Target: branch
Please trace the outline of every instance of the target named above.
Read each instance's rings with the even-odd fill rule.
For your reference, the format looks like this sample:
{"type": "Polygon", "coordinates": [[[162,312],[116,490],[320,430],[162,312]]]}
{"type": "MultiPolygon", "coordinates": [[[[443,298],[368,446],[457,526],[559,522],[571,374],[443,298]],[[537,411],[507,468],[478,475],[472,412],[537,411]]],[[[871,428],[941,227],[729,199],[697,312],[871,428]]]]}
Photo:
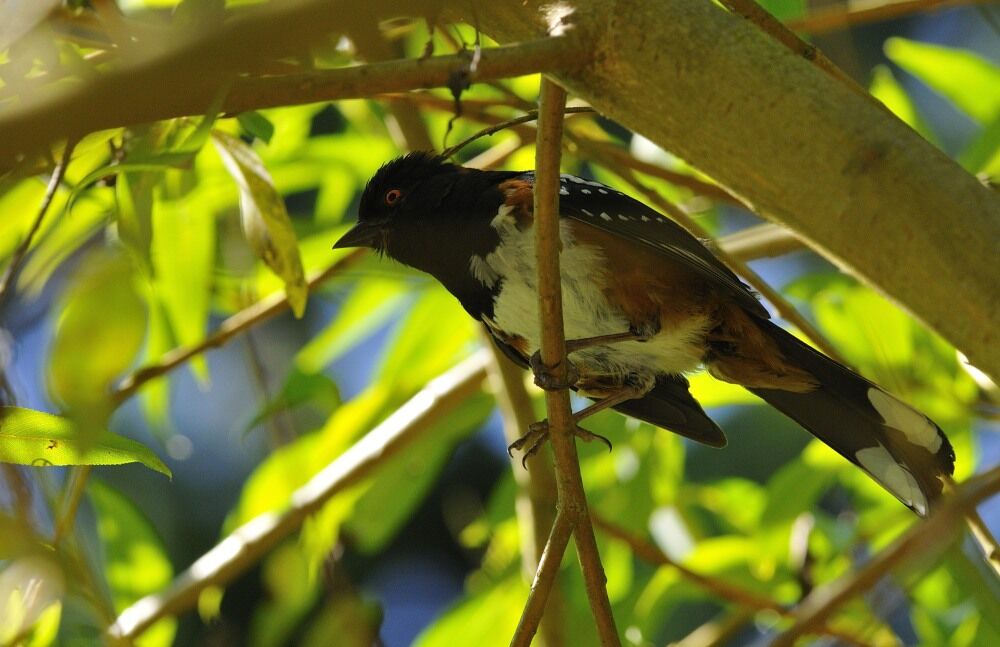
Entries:
{"type": "Polygon", "coordinates": [[[959,534],[964,515],[981,501],[1000,491],[1000,467],[995,467],[989,471],[968,480],[956,489],[955,493],[943,499],[941,507],[929,517],[915,524],[889,547],[878,554],[859,571],[845,576],[830,584],[817,589],[804,600],[797,611],[795,624],[772,643],[772,647],[791,647],[799,637],[814,631],[816,627],[824,623],[845,603],[871,589],[889,572],[915,562],[932,559],[948,548],[959,534]]]}
{"type": "MultiPolygon", "coordinates": [[[[557,381],[567,383],[568,373],[563,322],[559,252],[561,248],[559,229],[558,194],[563,117],[566,95],[562,88],[543,77],[541,85],[536,157],[536,178],[534,196],[534,223],[541,336],[540,359],[557,381]]],[[[590,521],[575,442],[575,424],[570,407],[568,389],[545,392],[551,443],[555,460],[559,518],[565,516],[573,529],[589,602],[595,619],[601,644],[616,646],[620,644],[605,586],[606,580],[590,521]]],[[[535,609],[544,604],[555,578],[542,577],[541,566],[533,590],[511,645],[529,645],[537,627],[535,609]]],[[[557,543],[547,544],[546,551],[558,565],[563,552],[557,543]]],[[[559,540],[554,527],[551,540],[559,540]]]]}
{"type": "MultiPolygon", "coordinates": [[[[110,396],[111,401],[117,406],[132,396],[148,381],[166,374],[196,356],[211,348],[220,347],[242,332],[286,310],[289,306],[285,292],[277,292],[240,311],[223,321],[214,333],[200,342],[190,346],[176,348],[164,354],[158,362],[140,368],[125,378],[110,396]]],[[[308,288],[310,292],[331,278],[343,273],[359,262],[367,253],[363,250],[355,250],[318,274],[309,279],[308,288]]]]}
{"type": "MultiPolygon", "coordinates": [[[[521,537],[522,569],[526,580],[532,580],[537,576],[548,537],[556,521],[555,509],[556,485],[549,453],[544,448],[523,462],[513,459],[511,463],[514,480],[518,487],[515,497],[515,510],[521,537]]],[[[485,342],[492,352],[491,381],[495,384],[496,398],[504,423],[503,430],[508,443],[514,442],[537,419],[524,380],[525,372],[507,358],[484,331],[485,342]]],[[[550,587],[546,611],[541,617],[539,627],[546,647],[560,647],[567,642],[564,634],[566,602],[559,587],[550,587]]]]}
{"type": "MultiPolygon", "coordinates": [[[[475,69],[470,71],[468,57],[462,54],[384,62],[276,77],[236,78],[237,72],[248,62],[233,59],[230,51],[221,59],[210,56],[243,32],[232,27],[215,41],[210,39],[198,40],[173,55],[184,63],[171,66],[171,55],[136,65],[128,65],[61,93],[41,92],[26,98],[15,108],[9,108],[0,120],[4,136],[0,141],[0,170],[11,167],[16,160],[32,154],[59,138],[135,124],[203,113],[217,99],[221,89],[229,85],[220,110],[229,115],[251,110],[341,99],[366,97],[379,93],[447,86],[456,71],[468,71],[470,81],[517,76],[542,71],[573,68],[586,62],[570,36],[556,36],[483,50],[475,69]],[[213,60],[212,72],[207,75],[203,60],[213,60]]],[[[270,26],[265,41],[273,39],[270,26]]],[[[246,45],[233,46],[242,53],[246,45]]],[[[255,61],[260,54],[246,54],[255,61]]]]}
{"type": "Polygon", "coordinates": [[[731,234],[715,239],[714,243],[717,248],[732,258],[744,262],[761,258],[771,258],[781,256],[790,252],[803,249],[803,242],[792,232],[780,226],[773,224],[755,225],[731,234]]]}
{"type": "Polygon", "coordinates": [[[13,253],[0,282],[0,308],[5,303],[9,292],[16,280],[20,266],[32,243],[35,236],[40,228],[46,214],[65,175],[75,144],[75,140],[67,140],[61,158],[54,169],[42,199],[39,211],[24,238],[13,253]]]}
{"type": "Polygon", "coordinates": [[[371,475],[390,458],[403,451],[417,441],[438,421],[478,391],[486,374],[488,355],[483,350],[431,382],[422,390],[291,495],[291,508],[281,512],[265,513],[242,525],[197,560],[164,591],[145,597],[124,610],[108,631],[109,638],[121,644],[129,644],[160,618],[179,614],[193,607],[206,587],[223,585],[246,570],[280,541],[298,529],[308,516],[316,512],[334,496],[371,475]]]}
{"type": "Polygon", "coordinates": [[[982,4],[988,0],[911,0],[880,2],[876,0],[859,8],[857,3],[852,2],[816,8],[807,15],[784,23],[790,30],[815,35],[847,28],[853,26],[892,19],[919,13],[929,13],[955,7],[982,4]]]}

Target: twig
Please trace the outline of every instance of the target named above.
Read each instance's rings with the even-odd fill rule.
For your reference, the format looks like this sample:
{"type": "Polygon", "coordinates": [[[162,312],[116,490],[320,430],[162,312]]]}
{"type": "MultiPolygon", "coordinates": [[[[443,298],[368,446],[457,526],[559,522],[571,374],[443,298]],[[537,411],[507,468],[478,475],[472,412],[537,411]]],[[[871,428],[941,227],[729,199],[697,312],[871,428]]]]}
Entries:
{"type": "Polygon", "coordinates": [[[308,516],[316,512],[333,496],[358,483],[419,439],[439,420],[478,391],[486,374],[488,355],[484,351],[475,355],[436,379],[292,494],[290,508],[282,512],[265,513],[242,525],[197,560],[165,590],[141,599],[122,612],[107,633],[113,641],[128,644],[161,618],[182,613],[195,605],[199,595],[206,587],[223,585],[244,571],[281,540],[299,528],[308,516]]]}
{"type": "MultiPolygon", "coordinates": [[[[979,545],[989,566],[1000,578],[1000,544],[975,508],[970,508],[966,513],[965,521],[975,542],[979,545]]],[[[951,477],[945,477],[945,493],[953,493],[958,486],[951,477]]]]}
{"type": "MultiPolygon", "coordinates": [[[[158,362],[140,368],[125,378],[110,396],[112,403],[120,404],[132,396],[144,384],[150,380],[166,374],[195,356],[211,348],[219,347],[225,344],[238,334],[286,310],[289,306],[286,295],[282,292],[270,295],[224,320],[214,333],[199,343],[189,346],[176,348],[164,354],[158,362]]],[[[308,286],[310,292],[329,279],[342,273],[357,264],[365,255],[365,250],[355,250],[326,269],[309,279],[308,286]]]]}
{"type": "Polygon", "coordinates": [[[842,29],[858,25],[893,19],[917,13],[928,13],[948,8],[982,3],[986,0],[905,0],[896,2],[881,2],[865,3],[870,6],[858,7],[856,3],[839,4],[817,8],[805,16],[784,23],[791,30],[814,35],[842,29]]]}
{"type": "Polygon", "coordinates": [[[0,280],[0,308],[5,302],[8,294],[16,280],[20,265],[28,251],[38,231],[64,177],[76,142],[72,139],[67,141],[60,160],[53,171],[45,192],[37,215],[24,238],[15,250],[0,280]]]}
{"type": "MultiPolygon", "coordinates": [[[[534,222],[541,332],[540,360],[552,373],[555,380],[567,382],[567,368],[562,312],[559,260],[560,240],[559,236],[558,193],[563,116],[565,107],[565,90],[544,76],[541,83],[536,158],[536,179],[534,195],[534,222]]],[[[571,521],[591,609],[594,616],[601,644],[616,646],[620,644],[605,586],[606,578],[598,555],[581,476],[573,432],[575,427],[571,412],[568,389],[545,392],[551,443],[555,460],[559,511],[571,521]]],[[[538,594],[545,598],[548,592],[540,589],[538,594]]],[[[512,643],[518,644],[520,630],[512,643]]]]}
{"type": "Polygon", "coordinates": [[[510,643],[511,647],[529,647],[542,619],[564,555],[574,528],[574,521],[565,510],[560,510],[557,514],[538,564],[525,607],[519,620],[517,627],[510,643]]]}
{"type": "Polygon", "coordinates": [[[1000,491],[1000,465],[965,482],[956,489],[953,495],[944,498],[938,510],[926,519],[914,525],[888,548],[879,553],[858,572],[845,576],[830,584],[815,590],[796,610],[796,623],[772,643],[772,647],[791,647],[799,637],[812,632],[831,617],[842,605],[871,588],[886,574],[907,564],[930,559],[940,554],[954,541],[959,532],[961,518],[980,501],[1000,491]]]}
{"type": "MultiPolygon", "coordinates": [[[[483,137],[491,135],[514,126],[537,120],[539,117],[539,110],[530,110],[524,115],[511,119],[500,122],[492,126],[481,130],[469,137],[446,149],[442,154],[443,157],[450,157],[469,144],[483,137]]],[[[588,107],[568,107],[563,109],[563,114],[595,113],[595,109],[588,107]]]]}
{"type": "Polygon", "coordinates": [[[715,239],[715,245],[726,254],[739,261],[744,262],[760,258],[769,258],[781,256],[804,247],[804,243],[791,231],[778,225],[769,223],[752,226],[734,233],[715,239]]]}
{"type": "MultiPolygon", "coordinates": [[[[528,458],[522,467],[520,460],[512,460],[512,472],[518,488],[515,500],[515,510],[521,537],[522,569],[526,580],[532,580],[538,570],[548,535],[555,522],[556,484],[549,451],[543,450],[528,458]]],[[[524,372],[505,356],[491,340],[487,339],[486,344],[491,349],[494,360],[490,367],[491,381],[496,384],[496,399],[504,421],[503,430],[508,443],[514,442],[536,418],[531,399],[524,382],[524,372]]],[[[559,587],[553,587],[538,627],[547,647],[560,647],[566,644],[564,632],[566,603],[559,587]]],[[[490,337],[484,330],[484,337],[490,337]]]]}
{"type": "Polygon", "coordinates": [[[75,521],[77,511],[85,489],[86,484],[92,468],[90,465],[81,465],[73,468],[70,472],[66,488],[65,502],[54,531],[52,545],[58,546],[67,533],[71,530],[75,521]]]}

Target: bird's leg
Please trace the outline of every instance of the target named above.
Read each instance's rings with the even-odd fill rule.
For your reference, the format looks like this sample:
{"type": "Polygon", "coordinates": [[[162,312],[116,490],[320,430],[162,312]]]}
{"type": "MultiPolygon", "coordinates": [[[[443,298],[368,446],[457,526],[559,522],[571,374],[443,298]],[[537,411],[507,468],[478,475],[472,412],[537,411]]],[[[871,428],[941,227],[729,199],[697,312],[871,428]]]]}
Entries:
{"type": "MultiPolygon", "coordinates": [[[[596,346],[632,341],[646,342],[660,331],[659,321],[652,321],[644,324],[631,326],[628,331],[571,340],[566,340],[565,347],[567,356],[572,353],[596,346]]],[[[534,383],[544,390],[554,391],[573,387],[579,379],[579,373],[573,362],[568,360],[566,381],[558,380],[553,374],[554,367],[548,367],[541,360],[540,351],[536,351],[529,359],[529,364],[534,376],[534,383]]]]}
{"type": "MultiPolygon", "coordinates": [[[[617,405],[629,400],[641,397],[650,391],[655,384],[655,378],[639,385],[627,380],[620,388],[572,415],[573,423],[572,434],[586,441],[600,440],[611,450],[613,446],[608,439],[585,429],[579,426],[579,422],[603,410],[617,405]]],[[[527,447],[522,457],[522,466],[528,458],[536,453],[549,438],[549,421],[545,419],[530,425],[527,432],[508,446],[508,452],[512,457],[514,451],[519,451],[527,447]]]]}

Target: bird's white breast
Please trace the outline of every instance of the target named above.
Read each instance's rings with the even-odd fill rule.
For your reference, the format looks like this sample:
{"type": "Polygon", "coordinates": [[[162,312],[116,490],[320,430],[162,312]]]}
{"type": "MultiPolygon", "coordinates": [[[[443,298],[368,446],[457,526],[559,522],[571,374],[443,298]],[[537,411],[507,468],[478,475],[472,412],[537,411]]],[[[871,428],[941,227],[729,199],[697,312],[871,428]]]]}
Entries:
{"type": "MultiPolygon", "coordinates": [[[[499,280],[500,288],[494,302],[494,316],[489,323],[499,329],[526,339],[531,353],[540,347],[539,306],[537,292],[537,271],[533,228],[519,230],[509,206],[504,205],[491,223],[500,235],[500,243],[495,250],[484,257],[476,256],[471,259],[470,270],[483,284],[493,288],[499,280]]],[[[569,221],[564,219],[560,223],[562,247],[560,258],[564,326],[567,339],[580,339],[630,331],[630,322],[623,312],[609,303],[601,288],[606,282],[601,278],[613,270],[599,248],[576,242],[569,221]]],[[[709,322],[703,318],[693,318],[679,328],[664,329],[648,342],[624,342],[582,350],[570,356],[578,364],[582,364],[591,372],[598,370],[613,375],[633,374],[648,378],[659,373],[681,373],[696,369],[700,365],[704,336],[709,322]]]]}

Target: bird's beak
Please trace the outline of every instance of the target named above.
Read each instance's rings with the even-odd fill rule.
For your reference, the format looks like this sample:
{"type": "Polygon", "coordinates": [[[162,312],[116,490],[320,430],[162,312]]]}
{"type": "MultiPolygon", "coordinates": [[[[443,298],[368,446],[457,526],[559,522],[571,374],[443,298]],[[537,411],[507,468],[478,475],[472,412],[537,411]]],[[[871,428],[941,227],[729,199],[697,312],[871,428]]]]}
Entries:
{"type": "Polygon", "coordinates": [[[333,246],[334,249],[342,248],[363,247],[374,247],[380,235],[380,226],[376,223],[359,222],[339,239],[333,246]]]}

